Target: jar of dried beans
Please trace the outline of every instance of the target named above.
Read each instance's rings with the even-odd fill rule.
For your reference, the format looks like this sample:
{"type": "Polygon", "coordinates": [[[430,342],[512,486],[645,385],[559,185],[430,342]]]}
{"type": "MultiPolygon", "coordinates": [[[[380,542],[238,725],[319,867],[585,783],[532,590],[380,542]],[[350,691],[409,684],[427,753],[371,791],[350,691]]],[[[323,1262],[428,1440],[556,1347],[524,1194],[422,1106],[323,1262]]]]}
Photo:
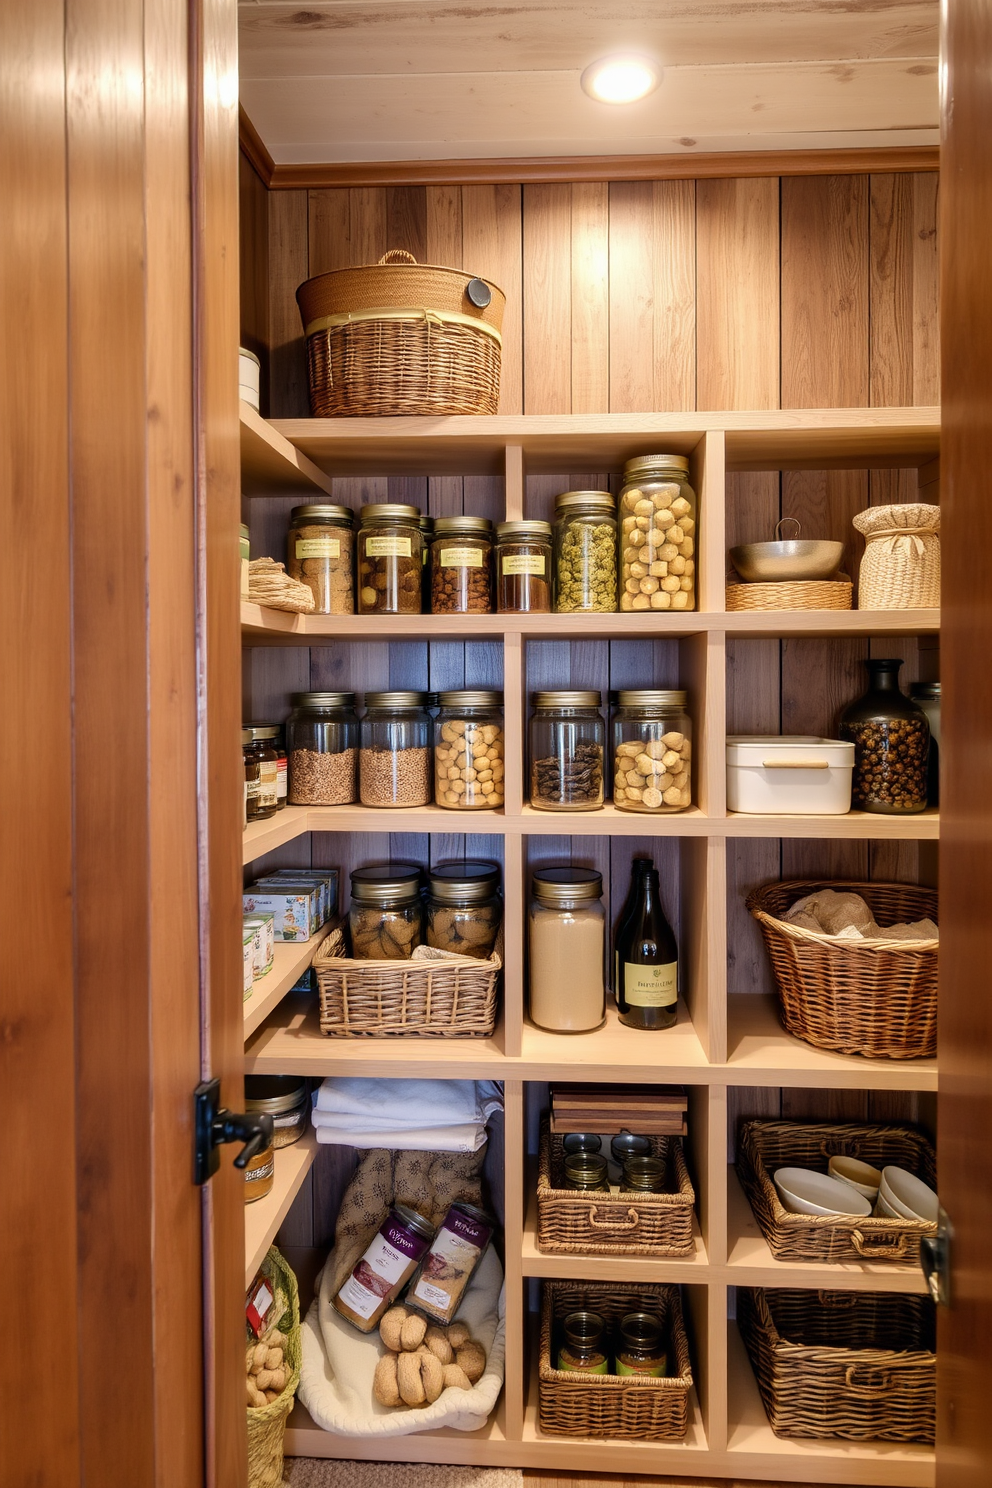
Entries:
{"type": "Polygon", "coordinates": [[[286,724],[289,772],[289,801],[296,805],[340,805],[354,803],[357,798],[359,724],[355,706],[355,694],[350,692],[306,692],[292,695],[293,710],[286,724]]]}
{"type": "Polygon", "coordinates": [[[623,810],[651,813],[675,812],[686,809],[691,803],[691,722],[686,710],[687,695],[684,691],[652,690],[621,690],[618,695],[619,706],[613,720],[614,783],[613,799],[617,807],[623,810]]]}
{"type": "Polygon", "coordinates": [[[558,612],[614,612],[617,607],[617,541],[616,504],[611,494],[601,491],[580,491],[561,494],[556,501],[554,538],[555,558],[555,607],[558,612]]]}
{"type": "Polygon", "coordinates": [[[840,739],[854,743],[855,751],[852,784],[852,807],[879,814],[904,814],[920,812],[927,806],[930,729],[925,712],[901,692],[898,673],[903,663],[901,659],[871,659],[865,662],[871,680],[867,692],[842,713],[838,731],[840,739]]]}
{"type": "Polygon", "coordinates": [[[451,809],[493,809],[504,804],[504,743],[502,693],[484,690],[461,690],[440,692],[440,711],[434,723],[435,800],[438,805],[451,809]]]}
{"type": "Polygon", "coordinates": [[[435,614],[466,613],[489,613],[492,608],[492,524],[488,519],[468,516],[436,517],[430,553],[431,591],[431,612],[435,614]]]}
{"type": "Polygon", "coordinates": [[[361,721],[359,771],[361,805],[374,807],[400,808],[426,805],[432,800],[431,721],[425,706],[425,693],[410,691],[369,692],[364,696],[367,710],[361,721]]]}
{"type": "Polygon", "coordinates": [[[483,861],[440,865],[430,871],[426,918],[426,940],[428,945],[437,949],[485,959],[492,955],[502,916],[502,905],[499,890],[499,867],[483,861]]]}
{"type": "Polygon", "coordinates": [[[496,607],[499,613],[547,613],[551,612],[552,529],[550,523],[535,520],[501,522],[496,528],[496,607]]]}
{"type": "Polygon", "coordinates": [[[351,902],[349,920],[352,954],[355,959],[408,959],[422,940],[422,906],[419,868],[403,864],[387,864],[358,869],[351,872],[351,902]]]}
{"type": "Polygon", "coordinates": [[[530,724],[530,799],[533,806],[541,809],[569,811],[592,810],[602,807],[604,800],[603,770],[605,750],[605,723],[600,712],[601,694],[597,691],[545,691],[534,694],[534,712],[530,724]]]}
{"type": "Polygon", "coordinates": [[[353,551],[353,513],[346,507],[327,504],[297,506],[292,510],[287,538],[287,571],[289,576],[307,585],[314,595],[315,614],[354,614],[353,551]]]}
{"type": "Polygon", "coordinates": [[[359,613],[420,613],[423,576],[423,537],[420,526],[421,514],[417,507],[401,504],[370,504],[361,508],[358,538],[357,608],[359,613]]]}
{"type": "Polygon", "coordinates": [[[662,454],[638,457],[626,463],[619,501],[621,568],[620,573],[621,611],[647,611],[690,610],[695,609],[696,496],[688,480],[688,459],[677,455],[662,454]]]}

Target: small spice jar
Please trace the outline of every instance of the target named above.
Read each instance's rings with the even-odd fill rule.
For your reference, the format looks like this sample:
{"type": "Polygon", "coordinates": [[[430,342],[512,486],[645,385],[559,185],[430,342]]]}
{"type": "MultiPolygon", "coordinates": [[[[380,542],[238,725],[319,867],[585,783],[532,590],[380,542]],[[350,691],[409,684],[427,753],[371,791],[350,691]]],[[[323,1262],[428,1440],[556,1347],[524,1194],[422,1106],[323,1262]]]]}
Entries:
{"type": "Polygon", "coordinates": [[[440,806],[456,810],[493,809],[504,805],[504,742],[502,693],[488,690],[458,690],[439,693],[440,710],[434,724],[435,801],[440,806]]]}
{"type": "Polygon", "coordinates": [[[660,1319],[653,1313],[631,1312],[621,1319],[615,1363],[615,1373],[619,1376],[637,1375],[651,1377],[661,1377],[667,1374],[667,1354],[662,1342],[662,1329],[660,1319]]]}
{"type": "Polygon", "coordinates": [[[287,574],[310,587],[314,597],[314,612],[318,614],[354,614],[353,559],[354,555],[353,514],[349,508],[330,504],[310,504],[292,509],[287,537],[287,574]]]}
{"type": "Polygon", "coordinates": [[[501,522],[496,529],[496,608],[499,613],[549,613],[551,609],[552,547],[552,528],[550,523],[535,520],[501,522]]]}
{"type": "Polygon", "coordinates": [[[386,864],[358,869],[351,872],[351,901],[349,923],[353,958],[374,960],[409,959],[422,940],[422,903],[420,887],[421,876],[418,867],[402,864],[386,864]]]}
{"type": "Polygon", "coordinates": [[[696,495],[688,480],[688,460],[680,455],[660,454],[637,457],[625,463],[624,482],[619,499],[621,571],[621,611],[646,611],[691,610],[695,608],[696,495]]]}
{"type": "Polygon", "coordinates": [[[244,1196],[246,1204],[262,1198],[270,1192],[273,1186],[275,1165],[273,1140],[269,1139],[268,1144],[249,1161],[244,1170],[245,1184],[244,1196]]]}
{"type": "Polygon", "coordinates": [[[599,1027],[605,1019],[605,980],[604,976],[605,914],[602,902],[602,875],[596,870],[573,866],[541,868],[534,873],[528,919],[529,977],[529,1010],[534,1023],[553,1032],[587,1032],[599,1027]]]}
{"type": "Polygon", "coordinates": [[[608,1360],[605,1347],[605,1323],[600,1315],[591,1311],[577,1311],[566,1315],[562,1328],[562,1341],[558,1352],[557,1369],[588,1374],[606,1374],[608,1370],[608,1360]]]}
{"type": "Polygon", "coordinates": [[[384,691],[365,694],[367,710],[361,721],[359,771],[361,804],[374,807],[397,808],[427,805],[432,799],[431,720],[425,706],[425,694],[413,691],[384,691]]]}
{"type": "Polygon", "coordinates": [[[430,599],[431,589],[430,560],[430,548],[434,533],[434,519],[424,513],[420,518],[419,525],[422,538],[422,597],[421,604],[423,613],[430,613],[431,604],[430,599]]]}
{"type": "Polygon", "coordinates": [[[423,578],[423,537],[420,527],[421,513],[418,507],[393,502],[362,506],[357,542],[358,554],[357,592],[359,613],[420,613],[423,578]]]}
{"type": "Polygon", "coordinates": [[[623,1165],[621,1186],[623,1190],[635,1192],[661,1193],[665,1191],[666,1172],[664,1162],[652,1156],[632,1156],[627,1158],[623,1165]]]}
{"type": "Polygon", "coordinates": [[[242,740],[247,799],[246,809],[248,821],[266,819],[275,815],[278,808],[278,753],[274,743],[279,734],[278,726],[253,724],[242,728],[242,740]]]}
{"type": "Polygon", "coordinates": [[[307,1080],[298,1076],[245,1076],[245,1110],[249,1113],[269,1113],[273,1119],[273,1147],[277,1149],[293,1144],[301,1138],[307,1130],[309,1113],[309,1100],[307,1080]]]}
{"type": "Polygon", "coordinates": [[[293,708],[286,725],[289,766],[289,800],[296,805],[337,805],[354,803],[357,798],[358,759],[360,728],[355,706],[355,694],[351,692],[305,692],[292,695],[293,708]]]}
{"type": "Polygon", "coordinates": [[[584,1152],[566,1156],[564,1163],[564,1186],[569,1189],[584,1191],[609,1192],[608,1169],[606,1159],[599,1154],[584,1152]]]}
{"type": "Polygon", "coordinates": [[[555,607],[558,612],[614,612],[617,607],[617,537],[616,506],[613,496],[603,491],[565,492],[556,499],[554,539],[556,596],[555,607]]]}
{"type": "Polygon", "coordinates": [[[852,781],[852,807],[879,814],[912,814],[926,809],[928,788],[927,770],[930,735],[928,720],[920,707],[900,690],[898,676],[902,659],[872,659],[865,661],[870,680],[868,690],[841,714],[838,737],[855,745],[855,754],[852,781]]]}
{"type": "Polygon", "coordinates": [[[466,613],[489,613],[492,609],[492,524],[488,519],[469,516],[435,518],[430,554],[431,588],[431,612],[435,614],[466,613]]]}
{"type": "Polygon", "coordinates": [[[618,695],[619,706],[613,720],[614,766],[613,802],[621,810],[660,814],[685,810],[691,803],[691,721],[686,711],[687,693],[679,690],[621,690],[618,695]]]}
{"type": "Polygon", "coordinates": [[[426,911],[426,943],[433,948],[484,959],[492,955],[502,917],[502,904],[499,889],[500,872],[496,864],[484,862],[439,865],[429,872],[426,911]]]}
{"type": "Polygon", "coordinates": [[[530,800],[534,807],[546,810],[574,811],[599,809],[604,803],[603,765],[605,750],[605,723],[600,712],[601,694],[596,691],[543,691],[533,694],[534,712],[530,722],[530,800]]]}
{"type": "Polygon", "coordinates": [[[332,1304],[338,1313],[362,1332],[368,1334],[377,1327],[383,1315],[407,1284],[433,1239],[435,1231],[430,1221],[413,1209],[398,1203],[393,1205],[360,1259],[337,1293],[332,1304]]]}

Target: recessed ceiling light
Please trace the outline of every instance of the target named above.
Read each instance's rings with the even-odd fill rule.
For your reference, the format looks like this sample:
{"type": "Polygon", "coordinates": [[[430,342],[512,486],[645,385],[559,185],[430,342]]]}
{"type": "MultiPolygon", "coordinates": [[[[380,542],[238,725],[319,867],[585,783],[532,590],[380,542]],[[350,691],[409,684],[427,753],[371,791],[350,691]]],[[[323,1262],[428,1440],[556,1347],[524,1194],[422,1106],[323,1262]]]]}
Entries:
{"type": "Polygon", "coordinates": [[[609,56],[590,64],[581,75],[581,86],[588,95],[598,101],[614,104],[630,103],[645,97],[657,87],[661,79],[661,69],[648,57],[634,54],[609,56]]]}

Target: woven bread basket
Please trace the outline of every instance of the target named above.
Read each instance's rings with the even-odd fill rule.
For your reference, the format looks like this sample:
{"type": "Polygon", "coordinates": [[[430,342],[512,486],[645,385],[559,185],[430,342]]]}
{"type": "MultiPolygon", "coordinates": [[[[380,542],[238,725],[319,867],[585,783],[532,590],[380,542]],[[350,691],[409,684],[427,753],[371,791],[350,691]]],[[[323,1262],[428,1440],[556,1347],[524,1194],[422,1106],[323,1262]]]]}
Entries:
{"type": "Polygon", "coordinates": [[[850,578],[843,574],[833,580],[762,583],[728,582],[726,586],[726,610],[730,612],[752,610],[770,611],[787,610],[851,610],[853,589],[850,578]]]}
{"type": "Polygon", "coordinates": [[[652,1155],[666,1163],[667,1193],[616,1192],[588,1194],[561,1187],[564,1153],[562,1135],[550,1133],[546,1119],[541,1131],[537,1193],[539,1222],[537,1245],[541,1252],[618,1256],[629,1255],[690,1255],[693,1250],[692,1220],[695,1194],[687,1169],[680,1137],[651,1137],[652,1155]]]}
{"type": "Polygon", "coordinates": [[[772,1430],[778,1436],[933,1443],[935,1430],[936,1378],[933,1307],[929,1297],[881,1293],[737,1289],[737,1318],[772,1430]]]}
{"type": "Polygon", "coordinates": [[[860,609],[896,609],[937,607],[940,603],[941,561],[939,531],[940,508],[921,502],[868,508],[853,518],[853,525],[865,538],[865,552],[860,565],[858,605],[860,609]]]}
{"type": "Polygon", "coordinates": [[[766,884],[748,895],[746,906],[760,926],[773,969],[783,1025],[790,1034],[815,1047],[849,1055],[898,1060],[932,1057],[936,1051],[938,941],[851,940],[810,931],[784,921],[783,915],[800,898],[823,889],[860,894],[879,926],[937,918],[937,890],[904,884],[791,881],[766,884]]]}
{"type": "Polygon", "coordinates": [[[688,1429],[688,1401],[693,1382],[688,1342],[683,1320],[679,1288],[657,1284],[620,1282],[583,1284],[563,1281],[544,1281],[542,1291],[539,1373],[539,1416],[541,1431],[550,1435],[657,1441],[683,1439],[688,1429]],[[570,1312],[589,1309],[598,1312],[612,1333],[628,1311],[649,1311],[659,1315],[668,1354],[668,1374],[659,1377],[586,1374],[556,1369],[560,1325],[570,1312]]]}
{"type": "Polygon", "coordinates": [[[736,1171],[752,1210],[773,1255],[779,1260],[838,1263],[863,1261],[918,1264],[921,1238],[936,1233],[936,1225],[922,1221],[870,1216],[866,1218],[814,1216],[789,1212],[783,1207],[771,1174],[782,1165],[826,1171],[830,1157],[841,1154],[859,1159],[880,1170],[892,1164],[907,1169],[933,1189],[936,1185],[935,1154],[927,1138],[914,1128],[900,1125],[820,1124],[754,1120],[742,1123],[738,1133],[736,1171]]]}
{"type": "Polygon", "coordinates": [[[272,1319],[286,1336],[284,1359],[291,1371],[286,1387],[276,1400],[264,1407],[247,1407],[248,1461],[248,1488],[279,1488],[283,1481],[283,1447],[286,1424],[299,1382],[302,1348],[298,1289],[296,1277],[276,1247],[271,1246],[260,1269],[270,1280],[278,1298],[285,1298],[286,1304],[281,1317],[276,1316],[277,1307],[273,1309],[272,1319]]]}
{"type": "Polygon", "coordinates": [[[296,292],[306,339],[311,409],[315,416],[398,416],[472,414],[495,414],[498,408],[501,355],[501,326],[506,296],[495,284],[460,270],[420,264],[405,250],[390,250],[377,264],[334,270],[305,281],[296,292]]]}

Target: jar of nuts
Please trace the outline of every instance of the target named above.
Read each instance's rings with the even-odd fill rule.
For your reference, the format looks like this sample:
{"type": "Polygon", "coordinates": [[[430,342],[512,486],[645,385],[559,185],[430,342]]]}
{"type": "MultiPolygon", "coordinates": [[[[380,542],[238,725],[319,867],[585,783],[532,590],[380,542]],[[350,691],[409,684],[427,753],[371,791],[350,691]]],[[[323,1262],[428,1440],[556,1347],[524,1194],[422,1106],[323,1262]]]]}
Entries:
{"type": "Polygon", "coordinates": [[[493,862],[468,862],[440,865],[429,872],[429,890],[426,911],[426,941],[429,947],[483,959],[492,955],[502,916],[502,905],[499,890],[500,869],[493,862]]]}
{"type": "Polygon", "coordinates": [[[357,800],[359,724],[355,708],[355,694],[350,692],[306,692],[292,695],[293,710],[286,724],[289,776],[289,801],[296,805],[334,805],[351,804],[357,800]]]}
{"type": "Polygon", "coordinates": [[[902,659],[870,659],[865,662],[871,680],[867,692],[841,714],[838,732],[840,738],[854,743],[855,751],[852,785],[852,807],[879,814],[908,814],[923,811],[927,805],[930,728],[924,711],[900,690],[898,676],[902,659]]]}
{"type": "Polygon", "coordinates": [[[677,812],[691,805],[691,722],[685,710],[687,697],[684,691],[652,690],[621,690],[618,695],[619,706],[613,720],[614,772],[614,802],[618,809],[649,813],[677,812]]]}
{"type": "Polygon", "coordinates": [[[688,481],[688,459],[677,455],[662,454],[638,457],[626,463],[619,501],[621,569],[621,611],[644,611],[691,610],[695,608],[696,496],[688,481]]]}
{"type": "Polygon", "coordinates": [[[358,537],[358,612],[363,614],[382,613],[420,613],[423,572],[423,535],[420,527],[421,515],[419,508],[404,504],[386,503],[361,507],[358,537]]]}
{"type": "Polygon", "coordinates": [[[351,874],[351,901],[348,919],[353,959],[409,959],[422,940],[421,874],[419,868],[406,864],[385,864],[353,870],[351,874]]]}
{"type": "Polygon", "coordinates": [[[400,808],[427,805],[431,800],[431,776],[430,717],[426,710],[424,693],[411,691],[366,692],[366,715],[361,719],[359,769],[361,805],[375,807],[400,808]]]}
{"type": "Polygon", "coordinates": [[[435,800],[438,805],[452,809],[493,809],[504,804],[504,744],[502,694],[494,691],[461,690],[440,692],[440,710],[434,725],[435,800]]]}
{"type": "Polygon", "coordinates": [[[617,607],[617,543],[616,502],[607,491],[580,491],[561,494],[556,501],[554,536],[555,562],[555,607],[558,612],[614,612],[617,607]]]}
{"type": "Polygon", "coordinates": [[[542,691],[534,694],[535,711],[530,722],[530,801],[538,809],[568,811],[593,810],[602,807],[604,800],[603,770],[605,750],[605,725],[600,711],[601,695],[598,691],[542,691]]]}
{"type": "Polygon", "coordinates": [[[468,613],[489,613],[492,608],[492,524],[488,519],[468,516],[435,518],[430,554],[431,596],[431,612],[435,614],[468,613]]]}
{"type": "Polygon", "coordinates": [[[354,614],[353,547],[353,513],[347,507],[325,504],[298,506],[292,510],[287,537],[287,574],[310,588],[314,596],[314,612],[320,614],[354,614]]]}

